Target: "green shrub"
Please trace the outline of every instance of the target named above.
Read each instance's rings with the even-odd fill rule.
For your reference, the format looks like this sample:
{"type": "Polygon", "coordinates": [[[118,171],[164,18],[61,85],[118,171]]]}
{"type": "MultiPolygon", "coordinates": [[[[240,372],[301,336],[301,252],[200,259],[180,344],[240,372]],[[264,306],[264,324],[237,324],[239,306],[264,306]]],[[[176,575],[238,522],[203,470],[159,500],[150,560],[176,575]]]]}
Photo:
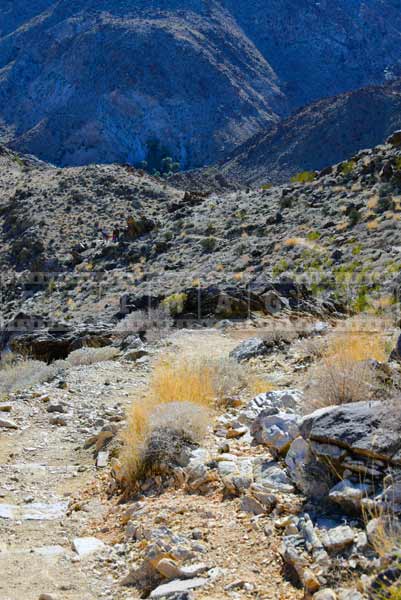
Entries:
{"type": "Polygon", "coordinates": [[[356,166],[356,162],[352,160],[351,160],[343,163],[342,162],[341,169],[341,173],[344,175],[350,175],[356,166]]]}
{"type": "Polygon", "coordinates": [[[294,183],[308,183],[312,182],[316,179],[317,175],[317,173],[313,171],[305,171],[297,174],[291,178],[291,182],[294,183]]]}
{"type": "Polygon", "coordinates": [[[217,242],[216,238],[210,236],[205,238],[201,239],[201,243],[202,249],[206,252],[211,252],[216,248],[217,242]]]}

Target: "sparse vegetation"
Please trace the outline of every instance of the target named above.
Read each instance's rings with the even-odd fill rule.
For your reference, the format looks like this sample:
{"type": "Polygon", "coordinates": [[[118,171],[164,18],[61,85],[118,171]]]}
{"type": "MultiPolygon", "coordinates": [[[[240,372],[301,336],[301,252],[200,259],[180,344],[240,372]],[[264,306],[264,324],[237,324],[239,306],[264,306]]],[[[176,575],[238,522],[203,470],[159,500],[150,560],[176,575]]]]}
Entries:
{"type": "Polygon", "coordinates": [[[190,358],[180,356],[159,362],[154,369],[147,394],[143,402],[134,402],[128,420],[128,426],[124,434],[124,448],[121,458],[123,467],[122,476],[125,486],[132,487],[138,479],[144,475],[148,467],[149,446],[153,446],[152,453],[156,452],[155,446],[156,440],[160,438],[162,447],[169,438],[174,447],[179,443],[199,443],[206,432],[211,414],[217,406],[225,402],[233,395],[247,389],[253,394],[270,390],[269,383],[254,375],[245,367],[230,359],[210,359],[202,356],[190,358]]]}
{"type": "Polygon", "coordinates": [[[84,347],[76,350],[70,353],[67,359],[68,364],[72,366],[82,366],[89,365],[114,359],[118,355],[119,349],[109,346],[97,348],[91,347],[84,347]]]}
{"type": "Polygon", "coordinates": [[[372,325],[369,321],[355,318],[346,323],[345,327],[338,331],[334,331],[328,340],[327,347],[321,359],[312,370],[311,381],[307,394],[306,403],[306,411],[308,412],[321,407],[360,401],[371,398],[378,392],[379,384],[374,366],[370,361],[375,360],[381,362],[387,359],[386,338],[384,324],[379,320],[373,325],[375,329],[369,329],[372,325]]]}
{"type": "Polygon", "coordinates": [[[313,182],[316,178],[318,174],[314,171],[305,171],[297,174],[291,178],[291,182],[294,183],[309,183],[313,182]]]}
{"type": "Polygon", "coordinates": [[[5,366],[0,369],[0,394],[4,395],[31,387],[35,385],[50,381],[56,377],[61,367],[57,364],[49,365],[40,361],[32,360],[11,361],[6,362],[5,366]]]}

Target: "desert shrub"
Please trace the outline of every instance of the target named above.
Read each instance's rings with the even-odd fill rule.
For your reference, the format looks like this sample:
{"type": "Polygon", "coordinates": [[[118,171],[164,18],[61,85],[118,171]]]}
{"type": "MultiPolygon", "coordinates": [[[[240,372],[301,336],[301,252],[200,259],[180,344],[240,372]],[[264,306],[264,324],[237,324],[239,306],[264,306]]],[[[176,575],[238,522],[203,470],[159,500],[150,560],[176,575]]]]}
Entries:
{"type": "Polygon", "coordinates": [[[50,365],[40,361],[34,360],[24,360],[19,362],[8,362],[5,366],[0,369],[0,394],[6,394],[21,390],[50,381],[55,378],[60,371],[60,367],[54,364],[50,365]]]}
{"type": "Polygon", "coordinates": [[[116,357],[118,353],[118,349],[110,346],[98,348],[84,347],[74,351],[70,353],[67,359],[70,366],[79,366],[90,365],[95,363],[107,361],[112,360],[116,357]]]}
{"type": "Polygon", "coordinates": [[[201,356],[200,357],[188,358],[179,357],[161,362],[156,366],[150,384],[150,393],[158,403],[181,401],[188,401],[205,406],[213,406],[222,402],[229,396],[246,387],[247,383],[247,373],[246,369],[231,359],[212,359],[201,356]]]}
{"type": "Polygon", "coordinates": [[[316,172],[312,171],[305,171],[299,173],[292,177],[291,178],[291,182],[296,183],[308,183],[312,182],[316,179],[317,175],[316,172]]]}
{"type": "Polygon", "coordinates": [[[379,390],[380,386],[373,361],[381,362],[387,360],[386,339],[383,322],[377,321],[374,330],[371,322],[352,318],[339,332],[333,332],[329,337],[326,348],[322,357],[311,370],[311,379],[305,400],[305,411],[309,412],[321,407],[368,400],[375,396],[379,390]]]}
{"type": "Polygon", "coordinates": [[[174,324],[172,316],[162,307],[155,309],[150,309],[147,311],[135,311],[127,315],[115,328],[115,333],[120,336],[123,337],[140,332],[146,332],[147,339],[150,341],[156,341],[167,336],[174,324]]]}
{"type": "Polygon", "coordinates": [[[209,413],[205,407],[191,402],[175,402],[165,403],[161,405],[149,401],[145,403],[134,402],[129,416],[128,425],[123,435],[124,444],[121,459],[122,466],[121,475],[121,482],[127,490],[132,489],[138,481],[151,474],[163,473],[167,472],[182,461],[187,451],[201,442],[206,435],[209,422],[209,413]]]}
{"type": "Polygon", "coordinates": [[[352,160],[342,163],[341,168],[341,173],[346,176],[351,174],[355,168],[356,166],[356,162],[352,160]]]}
{"type": "Polygon", "coordinates": [[[185,303],[187,300],[187,293],[175,293],[165,298],[162,302],[162,307],[168,314],[176,316],[182,313],[184,309],[185,303]]]}
{"type": "Polygon", "coordinates": [[[204,252],[213,252],[217,245],[217,239],[213,237],[209,236],[210,237],[206,237],[201,240],[201,245],[204,252]]]}
{"type": "Polygon", "coordinates": [[[253,392],[252,386],[260,385],[257,392],[270,390],[269,384],[258,379],[243,366],[230,359],[211,359],[202,356],[178,357],[160,361],[155,367],[148,391],[143,401],[133,403],[128,419],[128,424],[123,436],[123,450],[121,456],[121,478],[123,485],[132,490],[136,482],[163,462],[162,458],[174,462],[168,448],[172,448],[173,456],[177,455],[178,450],[192,444],[199,444],[206,434],[212,412],[216,406],[246,387],[253,392]],[[157,460],[153,466],[150,459],[156,456],[157,460]]]}

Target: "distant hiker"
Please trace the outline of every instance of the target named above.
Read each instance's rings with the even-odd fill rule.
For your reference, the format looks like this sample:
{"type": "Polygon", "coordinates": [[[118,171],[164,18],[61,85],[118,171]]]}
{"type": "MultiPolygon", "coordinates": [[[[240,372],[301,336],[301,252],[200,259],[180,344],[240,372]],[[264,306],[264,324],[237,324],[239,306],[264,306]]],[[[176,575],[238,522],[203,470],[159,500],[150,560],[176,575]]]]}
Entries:
{"type": "Polygon", "coordinates": [[[132,239],[136,237],[137,231],[136,223],[132,215],[130,215],[127,219],[127,238],[132,239]]]}
{"type": "Polygon", "coordinates": [[[119,240],[120,236],[120,231],[118,227],[116,227],[113,229],[112,236],[112,240],[113,242],[117,242],[119,240]]]}
{"type": "Polygon", "coordinates": [[[106,228],[102,229],[102,236],[104,240],[104,241],[108,241],[109,239],[109,235],[106,229],[104,229],[106,228]]]}

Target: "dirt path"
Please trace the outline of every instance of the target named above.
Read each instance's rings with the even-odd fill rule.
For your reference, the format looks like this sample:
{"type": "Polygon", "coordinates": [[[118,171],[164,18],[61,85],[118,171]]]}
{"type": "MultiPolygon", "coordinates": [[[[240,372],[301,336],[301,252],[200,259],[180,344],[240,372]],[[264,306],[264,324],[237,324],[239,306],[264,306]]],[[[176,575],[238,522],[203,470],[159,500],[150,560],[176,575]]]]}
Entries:
{"type": "MultiPolygon", "coordinates": [[[[80,497],[83,490],[89,490],[98,476],[92,451],[84,448],[84,442],[111,422],[120,421],[134,398],[141,398],[149,380],[153,362],[169,354],[204,355],[216,357],[225,357],[240,339],[258,333],[249,331],[225,333],[215,330],[177,331],[150,361],[140,365],[115,361],[71,368],[60,379],[11,397],[12,411],[4,416],[14,420],[19,427],[15,430],[0,429],[0,600],[38,600],[41,594],[49,594],[56,600],[137,600],[138,596],[132,588],[122,588],[118,583],[136,561],[141,561],[141,547],[132,543],[112,547],[114,532],[124,540],[124,529],[118,530],[118,519],[113,520],[113,503],[96,493],[88,493],[77,511],[68,512],[69,501],[80,497]],[[74,539],[89,536],[106,545],[102,550],[81,558],[74,547],[74,539]],[[61,412],[49,412],[49,406],[61,406],[61,412]],[[59,425],[51,424],[54,418],[59,419],[59,425]]],[[[179,490],[171,489],[161,496],[147,499],[147,509],[142,522],[152,529],[159,527],[163,515],[167,515],[167,525],[177,533],[192,536],[195,530],[199,530],[205,549],[204,561],[219,572],[217,581],[195,595],[201,599],[253,598],[275,600],[299,598],[283,578],[277,551],[279,540],[270,521],[246,518],[240,509],[239,500],[223,502],[220,496],[190,496],[179,490]]],[[[230,452],[246,457],[250,449],[240,441],[231,440],[230,452]]]]}
{"type": "Polygon", "coordinates": [[[80,560],[72,545],[75,538],[87,535],[87,524],[95,515],[98,519],[106,508],[94,500],[86,508],[67,517],[66,512],[70,496],[82,489],[95,475],[94,459],[90,450],[83,450],[83,443],[95,429],[99,431],[108,418],[116,418],[134,395],[140,393],[146,379],[146,370],[111,362],[71,369],[65,379],[66,389],[61,389],[55,384],[39,386],[33,392],[16,395],[12,400],[13,408],[10,415],[18,424],[19,430],[0,430],[0,599],[5,600],[38,600],[40,594],[47,593],[64,600],[96,600],[107,595],[108,585],[97,577],[95,570],[88,568],[90,557],[80,560]],[[64,402],[65,413],[47,413],[49,403],[64,402]],[[49,420],[57,415],[66,420],[66,426],[51,425],[49,420]]]}

